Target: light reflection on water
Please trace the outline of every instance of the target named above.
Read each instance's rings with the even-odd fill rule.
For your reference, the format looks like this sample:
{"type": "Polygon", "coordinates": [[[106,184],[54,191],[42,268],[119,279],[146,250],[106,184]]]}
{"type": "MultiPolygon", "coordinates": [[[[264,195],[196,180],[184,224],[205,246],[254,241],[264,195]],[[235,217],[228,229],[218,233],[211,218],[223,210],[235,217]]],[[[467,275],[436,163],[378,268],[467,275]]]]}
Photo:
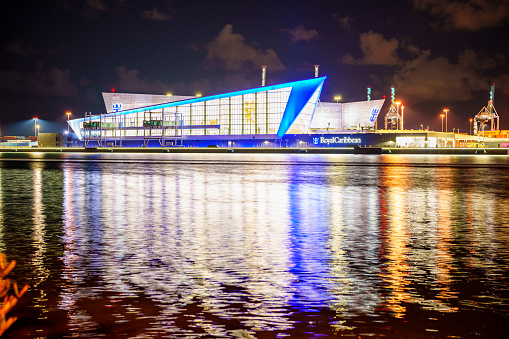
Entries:
{"type": "Polygon", "coordinates": [[[39,155],[0,161],[0,249],[19,262],[16,272],[18,280],[25,278],[32,288],[9,335],[16,337],[106,336],[195,337],[206,335],[230,337],[271,337],[308,333],[309,338],[319,334],[384,335],[399,337],[432,334],[436,337],[488,337],[507,331],[507,292],[509,168],[505,157],[469,156],[233,155],[130,155],[122,154],[90,155],[62,154],[57,156],[39,155]],[[491,327],[482,326],[489,319],[491,327]],[[479,324],[468,324],[476,318],[479,324]]]}

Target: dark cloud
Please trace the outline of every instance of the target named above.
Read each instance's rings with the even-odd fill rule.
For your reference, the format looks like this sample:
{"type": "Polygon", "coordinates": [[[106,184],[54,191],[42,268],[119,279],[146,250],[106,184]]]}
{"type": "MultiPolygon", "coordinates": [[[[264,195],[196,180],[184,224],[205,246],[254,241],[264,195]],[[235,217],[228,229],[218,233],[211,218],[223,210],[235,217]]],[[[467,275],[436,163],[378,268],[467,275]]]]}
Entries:
{"type": "Polygon", "coordinates": [[[169,20],[173,17],[172,16],[164,11],[154,8],[150,10],[145,10],[141,12],[141,15],[142,19],[146,20],[155,21],[165,21],[169,20]]]}
{"type": "Polygon", "coordinates": [[[504,64],[506,58],[504,55],[498,54],[494,56],[487,56],[482,52],[476,52],[472,50],[468,49],[459,54],[459,59],[458,63],[462,65],[467,69],[473,69],[481,71],[484,70],[490,70],[495,68],[504,64]]]}
{"type": "Polygon", "coordinates": [[[473,98],[474,92],[485,89],[490,80],[472,68],[470,58],[478,56],[472,56],[471,51],[468,51],[459,56],[458,62],[454,63],[443,57],[433,57],[429,50],[421,51],[419,56],[411,61],[405,61],[393,79],[393,83],[403,95],[415,101],[467,101],[473,98]]]}
{"type": "Polygon", "coordinates": [[[201,80],[197,81],[187,84],[181,82],[172,84],[170,87],[170,91],[175,94],[180,95],[194,95],[199,93],[203,95],[207,95],[213,92],[214,87],[211,83],[209,79],[203,78],[201,80]]]}
{"type": "Polygon", "coordinates": [[[360,46],[363,56],[361,59],[355,59],[352,55],[348,54],[343,57],[343,61],[345,64],[356,65],[376,65],[393,66],[399,64],[400,60],[397,55],[398,41],[394,38],[388,40],[384,39],[383,35],[379,33],[374,33],[373,30],[360,35],[360,46]]]}
{"type": "Polygon", "coordinates": [[[304,62],[299,66],[297,67],[295,71],[297,72],[310,74],[314,74],[315,69],[315,65],[308,62],[304,62]]]}
{"type": "Polygon", "coordinates": [[[83,16],[96,18],[97,17],[102,13],[106,12],[109,10],[106,6],[104,2],[101,0],[86,0],[86,2],[81,12],[83,16]]]}
{"type": "Polygon", "coordinates": [[[218,68],[223,70],[240,72],[251,71],[265,65],[273,72],[282,71],[287,69],[280,60],[277,54],[274,50],[270,49],[263,50],[246,43],[244,37],[238,33],[234,33],[232,25],[228,24],[222,29],[214,40],[206,45],[207,53],[203,63],[205,69],[214,69],[218,68]]]}
{"type": "Polygon", "coordinates": [[[78,89],[72,82],[70,79],[70,71],[55,67],[48,69],[44,69],[42,64],[39,63],[36,71],[32,73],[25,73],[15,70],[6,70],[0,71],[0,87],[3,91],[13,93],[30,93],[38,95],[54,96],[59,97],[69,97],[78,95],[78,89]]]}
{"type": "Polygon", "coordinates": [[[509,18],[509,0],[465,0],[461,1],[457,0],[413,0],[413,4],[415,9],[429,12],[440,20],[442,26],[446,29],[460,29],[472,31],[479,30],[485,28],[498,26],[506,22],[509,18]]]}
{"type": "Polygon", "coordinates": [[[319,38],[319,34],[318,33],[315,29],[308,30],[307,31],[303,25],[299,25],[293,29],[281,29],[281,31],[288,33],[291,41],[295,43],[299,41],[311,42],[318,39],[319,38]]]}
{"type": "Polygon", "coordinates": [[[139,71],[135,69],[128,70],[125,66],[120,66],[116,68],[116,72],[118,77],[118,81],[117,90],[124,92],[145,93],[162,94],[166,93],[170,89],[169,85],[164,83],[160,80],[152,81],[146,78],[143,79],[139,77],[139,71]]]}
{"type": "Polygon", "coordinates": [[[81,77],[79,80],[80,85],[87,86],[91,86],[92,84],[92,82],[85,77],[81,77]]]}
{"type": "Polygon", "coordinates": [[[335,12],[332,16],[332,17],[335,21],[339,23],[340,27],[344,29],[345,30],[352,30],[353,19],[351,17],[347,16],[341,16],[336,13],[335,12]]]}
{"type": "Polygon", "coordinates": [[[116,90],[123,92],[153,94],[165,94],[169,92],[179,95],[193,95],[197,93],[211,93],[213,87],[208,79],[204,79],[192,83],[190,84],[178,83],[168,84],[160,80],[151,81],[147,78],[141,78],[137,69],[127,69],[124,65],[116,68],[118,79],[116,90]]]}
{"type": "Polygon", "coordinates": [[[27,44],[22,40],[18,40],[11,43],[5,47],[5,51],[16,55],[23,56],[45,55],[57,53],[54,50],[50,49],[43,50],[32,46],[32,45],[27,44]]]}
{"type": "Polygon", "coordinates": [[[200,50],[199,46],[195,43],[190,43],[188,46],[189,49],[195,52],[201,51],[200,50]]]}

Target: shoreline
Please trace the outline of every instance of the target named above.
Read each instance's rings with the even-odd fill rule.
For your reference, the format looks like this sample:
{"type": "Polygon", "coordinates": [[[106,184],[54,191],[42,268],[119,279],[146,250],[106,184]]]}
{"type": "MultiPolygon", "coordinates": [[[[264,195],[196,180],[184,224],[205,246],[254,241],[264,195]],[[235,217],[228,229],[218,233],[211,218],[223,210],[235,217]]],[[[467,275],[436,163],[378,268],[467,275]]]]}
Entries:
{"type": "Polygon", "coordinates": [[[235,153],[266,154],[385,154],[433,154],[456,155],[509,155],[509,148],[385,148],[377,148],[341,147],[337,148],[333,147],[281,148],[232,148],[210,147],[144,147],[133,148],[125,147],[99,147],[95,148],[73,147],[22,148],[21,147],[15,148],[0,148],[0,153],[64,153],[235,153]]]}

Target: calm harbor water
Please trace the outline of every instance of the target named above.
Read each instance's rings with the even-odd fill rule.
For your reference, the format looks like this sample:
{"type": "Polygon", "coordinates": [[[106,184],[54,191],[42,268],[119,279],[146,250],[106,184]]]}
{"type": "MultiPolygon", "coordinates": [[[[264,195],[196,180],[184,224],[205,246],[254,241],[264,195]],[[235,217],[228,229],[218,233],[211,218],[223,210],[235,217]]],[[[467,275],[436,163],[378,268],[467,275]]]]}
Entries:
{"type": "Polygon", "coordinates": [[[130,338],[317,338],[325,336],[411,338],[503,338],[509,334],[509,156],[372,155],[196,154],[22,154],[0,153],[0,251],[18,262],[11,278],[32,287],[10,314],[19,317],[4,338],[126,337],[130,338]]]}

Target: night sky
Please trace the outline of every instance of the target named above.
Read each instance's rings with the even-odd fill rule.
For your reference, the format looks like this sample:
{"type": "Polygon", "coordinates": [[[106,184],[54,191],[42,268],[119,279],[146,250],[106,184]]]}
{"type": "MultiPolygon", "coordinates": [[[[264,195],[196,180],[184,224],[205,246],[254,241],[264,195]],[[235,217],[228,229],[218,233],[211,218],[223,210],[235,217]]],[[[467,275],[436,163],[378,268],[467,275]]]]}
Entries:
{"type": "MultiPolygon", "coordinates": [[[[122,0],[49,0],[45,1],[2,1],[0,5],[1,20],[0,57],[0,123],[3,135],[33,135],[33,116],[41,118],[41,132],[62,132],[66,127],[65,111],[72,111],[72,118],[83,117],[85,110],[97,114],[105,112],[101,93],[114,88],[117,92],[192,95],[199,92],[205,96],[261,86],[261,65],[267,65],[267,85],[315,77],[313,65],[320,64],[319,75],[327,77],[321,96],[321,101],[333,101],[334,96],[341,95],[343,102],[366,100],[366,86],[372,86],[372,100],[390,95],[390,85],[396,85],[396,98],[405,103],[405,128],[419,129],[421,124],[436,130],[441,130],[440,114],[445,107],[450,108],[448,126],[467,133],[470,119],[487,104],[491,82],[496,83],[495,106],[499,114],[502,129],[509,129],[509,79],[508,38],[509,0],[299,1],[144,1],[122,0]]],[[[387,101],[380,116],[387,112],[387,101]]]]}

